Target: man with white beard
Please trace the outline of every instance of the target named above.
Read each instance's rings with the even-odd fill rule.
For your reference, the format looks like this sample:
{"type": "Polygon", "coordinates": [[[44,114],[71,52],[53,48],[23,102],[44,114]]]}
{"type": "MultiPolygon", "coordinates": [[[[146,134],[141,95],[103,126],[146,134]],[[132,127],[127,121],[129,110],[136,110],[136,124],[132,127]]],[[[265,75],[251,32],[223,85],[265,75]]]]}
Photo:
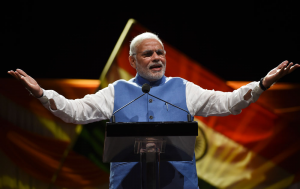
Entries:
{"type": "MultiPolygon", "coordinates": [[[[186,110],[193,116],[224,116],[232,114],[234,115],[238,114],[251,103],[256,101],[261,93],[285,75],[290,73],[300,67],[300,65],[287,62],[286,60],[273,69],[262,79],[258,82],[252,82],[232,92],[223,92],[210,90],[206,90],[182,78],[165,77],[166,63],[166,54],[163,44],[157,35],[147,32],[135,37],[130,44],[129,63],[137,72],[136,76],[129,81],[119,80],[94,94],[88,95],[81,99],[71,100],[66,99],[55,91],[42,89],[37,82],[23,71],[19,69],[7,72],[17,79],[30,91],[32,95],[38,98],[44,106],[55,115],[67,122],[78,124],[85,124],[111,118],[113,112],[117,110],[124,105],[142,94],[141,88],[144,83],[148,83],[151,87],[151,94],[180,107],[186,110]]],[[[141,98],[117,113],[116,122],[150,122],[173,121],[186,121],[186,113],[169,106],[163,102],[157,100],[146,94],[141,98]]],[[[198,188],[198,182],[194,156],[193,161],[175,162],[161,162],[161,174],[160,181],[162,189],[171,188],[175,188],[194,189],[198,188]]],[[[110,169],[110,189],[117,189],[126,188],[131,189],[140,188],[140,166],[138,162],[112,162],[110,169]]]]}

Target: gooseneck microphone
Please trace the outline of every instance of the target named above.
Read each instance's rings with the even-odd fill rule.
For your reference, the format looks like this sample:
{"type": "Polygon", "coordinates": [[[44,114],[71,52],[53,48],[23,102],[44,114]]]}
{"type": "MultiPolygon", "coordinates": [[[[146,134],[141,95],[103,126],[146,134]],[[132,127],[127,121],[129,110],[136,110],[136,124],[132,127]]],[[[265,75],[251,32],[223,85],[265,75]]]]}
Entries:
{"type": "Polygon", "coordinates": [[[189,122],[191,122],[191,116],[189,112],[179,107],[168,102],[157,97],[153,95],[149,94],[150,90],[150,85],[146,83],[145,83],[142,88],[142,89],[144,93],[148,93],[148,95],[149,95],[168,104],[172,105],[172,106],[177,108],[181,110],[186,112],[187,114],[188,123],[189,122]]]}
{"type": "Polygon", "coordinates": [[[146,83],[142,85],[142,91],[145,93],[141,95],[135,99],[131,101],[114,112],[112,116],[112,123],[115,123],[115,113],[116,113],[130,104],[143,96],[147,93],[149,95],[155,98],[162,101],[175,107],[183,111],[187,112],[187,116],[188,122],[191,122],[191,116],[189,112],[179,107],[168,102],[157,97],[150,94],[149,94],[150,90],[150,88],[151,88],[149,84],[146,83]]]}
{"type": "Polygon", "coordinates": [[[143,96],[150,91],[150,84],[149,86],[146,82],[144,85],[143,83],[142,90],[142,91],[145,93],[141,95],[135,99],[131,101],[114,112],[112,116],[112,123],[115,123],[115,113],[116,113],[130,104],[143,96]]]}
{"type": "Polygon", "coordinates": [[[149,93],[150,92],[150,88],[151,88],[149,84],[145,83],[144,85],[143,83],[142,90],[144,93],[149,93]]]}

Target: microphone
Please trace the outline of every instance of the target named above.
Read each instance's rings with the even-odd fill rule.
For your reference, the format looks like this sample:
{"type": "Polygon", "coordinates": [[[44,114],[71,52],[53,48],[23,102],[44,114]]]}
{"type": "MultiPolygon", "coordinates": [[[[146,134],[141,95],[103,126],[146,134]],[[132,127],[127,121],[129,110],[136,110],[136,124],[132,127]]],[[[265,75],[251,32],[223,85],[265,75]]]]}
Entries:
{"type": "Polygon", "coordinates": [[[149,84],[145,83],[144,85],[143,83],[142,90],[144,93],[149,93],[150,89],[151,88],[149,84]]]}
{"type": "Polygon", "coordinates": [[[141,95],[135,99],[131,101],[125,105],[114,112],[112,116],[112,123],[115,123],[115,113],[116,113],[130,104],[138,99],[143,96],[150,91],[150,85],[146,83],[144,85],[143,83],[142,90],[142,91],[145,93],[141,95]]]}
{"type": "Polygon", "coordinates": [[[148,93],[148,95],[149,95],[166,103],[172,105],[172,106],[177,108],[181,110],[186,112],[187,114],[188,123],[189,122],[191,122],[191,116],[189,112],[179,107],[168,102],[157,97],[153,95],[149,94],[150,90],[150,85],[146,83],[144,85],[143,83],[142,90],[142,91],[145,93],[143,94],[148,93]]]}
{"type": "Polygon", "coordinates": [[[114,112],[112,116],[112,123],[115,123],[115,113],[116,113],[130,104],[143,96],[147,93],[147,94],[166,103],[171,105],[183,111],[187,112],[188,115],[187,116],[188,122],[191,122],[191,116],[188,111],[185,110],[177,106],[172,104],[157,97],[150,94],[149,94],[150,90],[150,88],[151,88],[149,84],[146,83],[142,85],[142,91],[145,93],[141,95],[135,99],[131,101],[114,112]]]}

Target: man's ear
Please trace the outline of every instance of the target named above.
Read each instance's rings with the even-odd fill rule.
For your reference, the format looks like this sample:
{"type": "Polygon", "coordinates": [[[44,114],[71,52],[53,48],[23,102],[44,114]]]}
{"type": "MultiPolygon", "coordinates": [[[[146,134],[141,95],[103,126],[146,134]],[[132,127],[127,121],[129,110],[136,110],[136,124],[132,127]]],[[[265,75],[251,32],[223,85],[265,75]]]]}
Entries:
{"type": "Polygon", "coordinates": [[[136,58],[135,60],[134,56],[129,56],[129,61],[131,66],[135,69],[136,69],[136,58]]]}

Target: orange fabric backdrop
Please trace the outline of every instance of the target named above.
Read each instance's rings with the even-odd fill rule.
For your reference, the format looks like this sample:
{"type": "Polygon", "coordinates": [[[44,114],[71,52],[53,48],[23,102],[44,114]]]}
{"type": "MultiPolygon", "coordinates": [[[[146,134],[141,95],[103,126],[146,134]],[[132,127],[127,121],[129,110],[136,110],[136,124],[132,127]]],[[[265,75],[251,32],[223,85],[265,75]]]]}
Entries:
{"type": "MultiPolygon", "coordinates": [[[[50,183],[53,176],[56,172],[59,166],[65,151],[70,144],[70,141],[63,141],[33,133],[26,131],[2,118],[0,118],[0,149],[5,153],[8,158],[23,170],[32,176],[45,182],[50,183]]],[[[66,158],[54,184],[61,187],[80,188],[91,186],[96,186],[104,183],[108,183],[109,178],[109,174],[98,167],[85,157],[74,152],[71,150],[66,158]]],[[[36,116],[45,117],[61,122],[61,120],[54,116],[42,106],[40,102],[31,96],[29,96],[27,91],[14,79],[2,79],[0,83],[6,83],[6,87],[2,86],[0,89],[0,94],[11,100],[21,106],[34,113],[36,116]]],[[[100,84],[99,80],[50,80],[44,79],[42,80],[38,80],[41,86],[50,89],[54,89],[63,95],[69,98],[81,98],[86,94],[93,93],[100,84]]],[[[76,126],[73,124],[68,124],[72,127],[76,126]]]]}

